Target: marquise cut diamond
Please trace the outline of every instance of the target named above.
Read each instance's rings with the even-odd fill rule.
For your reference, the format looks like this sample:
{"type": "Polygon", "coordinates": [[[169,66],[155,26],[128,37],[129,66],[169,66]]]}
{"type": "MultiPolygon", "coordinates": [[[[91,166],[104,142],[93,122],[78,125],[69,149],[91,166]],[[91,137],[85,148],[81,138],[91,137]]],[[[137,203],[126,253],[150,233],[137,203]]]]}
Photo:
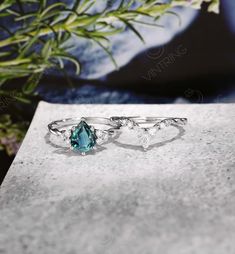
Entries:
{"type": "Polygon", "coordinates": [[[149,137],[148,133],[146,133],[141,137],[140,136],[139,141],[141,145],[144,149],[147,149],[149,147],[150,143],[150,135],[149,137]]]}

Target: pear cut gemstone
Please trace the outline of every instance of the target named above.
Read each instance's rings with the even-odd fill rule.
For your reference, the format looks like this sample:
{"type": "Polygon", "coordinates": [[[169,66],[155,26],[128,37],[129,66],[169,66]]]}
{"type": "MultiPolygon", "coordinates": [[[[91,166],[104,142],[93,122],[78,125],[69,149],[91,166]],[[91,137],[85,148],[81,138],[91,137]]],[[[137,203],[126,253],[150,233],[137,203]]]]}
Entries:
{"type": "Polygon", "coordinates": [[[85,121],[81,121],[71,132],[70,140],[71,146],[74,151],[78,151],[83,153],[88,152],[95,146],[96,142],[96,136],[89,126],[87,124],[85,121]]]}

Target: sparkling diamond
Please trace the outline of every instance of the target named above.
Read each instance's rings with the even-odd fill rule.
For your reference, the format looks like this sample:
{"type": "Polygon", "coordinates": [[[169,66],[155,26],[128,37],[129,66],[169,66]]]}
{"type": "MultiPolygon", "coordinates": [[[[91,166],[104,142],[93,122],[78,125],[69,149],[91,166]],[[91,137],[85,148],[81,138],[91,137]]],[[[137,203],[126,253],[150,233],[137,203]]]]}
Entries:
{"type": "Polygon", "coordinates": [[[100,130],[96,130],[97,141],[96,139],[97,144],[99,144],[99,145],[106,142],[108,140],[109,136],[107,132],[100,130]]]}
{"type": "Polygon", "coordinates": [[[134,125],[134,122],[130,120],[127,122],[127,126],[129,129],[133,129],[134,125]]]}
{"type": "Polygon", "coordinates": [[[143,138],[141,137],[145,134],[145,130],[139,127],[140,126],[136,126],[135,125],[134,130],[136,134],[137,138],[140,138],[138,139],[143,138]]]}
{"type": "Polygon", "coordinates": [[[150,143],[150,136],[148,132],[148,130],[141,128],[138,126],[134,126],[134,130],[138,139],[140,145],[145,149],[147,149],[149,147],[150,143]]]}
{"type": "Polygon", "coordinates": [[[95,133],[98,139],[99,138],[103,136],[103,131],[99,130],[96,130],[95,133]]]}
{"type": "Polygon", "coordinates": [[[127,119],[124,119],[120,120],[122,126],[126,126],[127,124],[127,119]]]}
{"type": "Polygon", "coordinates": [[[167,127],[171,125],[171,120],[170,119],[166,119],[164,122],[165,126],[167,127]]]}
{"type": "Polygon", "coordinates": [[[153,127],[148,129],[148,133],[152,136],[154,136],[157,132],[157,128],[153,127]]]}
{"type": "Polygon", "coordinates": [[[62,132],[62,136],[63,140],[67,143],[71,143],[70,142],[71,131],[69,130],[64,130],[63,134],[62,132]]]}
{"type": "Polygon", "coordinates": [[[140,139],[140,143],[143,148],[146,149],[149,147],[150,143],[150,138],[148,134],[146,132],[140,139]]]}
{"type": "Polygon", "coordinates": [[[164,122],[160,122],[159,125],[158,123],[159,129],[163,129],[165,126],[164,122]]]}

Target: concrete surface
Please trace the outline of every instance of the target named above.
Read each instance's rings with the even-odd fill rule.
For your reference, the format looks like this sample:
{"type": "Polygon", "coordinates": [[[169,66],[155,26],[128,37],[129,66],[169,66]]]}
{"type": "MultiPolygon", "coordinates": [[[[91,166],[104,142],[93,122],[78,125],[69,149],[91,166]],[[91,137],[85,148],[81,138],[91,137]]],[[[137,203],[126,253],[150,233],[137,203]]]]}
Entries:
{"type": "Polygon", "coordinates": [[[2,185],[0,192],[0,253],[19,254],[39,253],[54,254],[109,254],[183,254],[187,253],[210,254],[235,253],[235,112],[235,104],[218,105],[55,105],[42,102],[39,106],[27,135],[2,185]],[[156,115],[189,117],[188,127],[175,129],[176,133],[168,139],[163,137],[160,142],[154,144],[148,152],[144,152],[132,144],[123,145],[118,142],[106,145],[95,153],[84,157],[75,154],[62,147],[51,145],[46,127],[48,122],[62,117],[79,116],[108,116],[121,114],[132,115],[156,115]]]}

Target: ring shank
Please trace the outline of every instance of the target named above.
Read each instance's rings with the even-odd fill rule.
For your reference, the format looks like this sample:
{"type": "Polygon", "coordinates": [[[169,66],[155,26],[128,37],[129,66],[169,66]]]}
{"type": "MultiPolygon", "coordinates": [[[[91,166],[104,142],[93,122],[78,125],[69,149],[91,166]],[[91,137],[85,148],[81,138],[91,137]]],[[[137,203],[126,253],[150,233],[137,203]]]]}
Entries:
{"type": "Polygon", "coordinates": [[[128,118],[138,121],[142,121],[151,122],[155,121],[170,120],[176,120],[187,121],[187,118],[173,117],[128,117],[128,118]]]}

